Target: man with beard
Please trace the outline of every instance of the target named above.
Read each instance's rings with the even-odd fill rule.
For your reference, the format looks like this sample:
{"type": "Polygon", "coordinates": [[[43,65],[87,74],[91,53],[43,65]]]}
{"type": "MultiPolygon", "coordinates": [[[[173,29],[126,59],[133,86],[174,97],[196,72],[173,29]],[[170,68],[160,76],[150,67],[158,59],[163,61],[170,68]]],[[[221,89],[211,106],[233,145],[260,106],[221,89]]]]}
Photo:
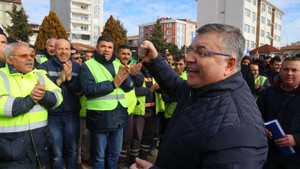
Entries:
{"type": "Polygon", "coordinates": [[[46,164],[49,158],[49,149],[53,140],[53,138],[47,126],[48,121],[47,119],[48,113],[47,109],[53,109],[60,105],[62,99],[61,90],[46,76],[46,72],[42,70],[33,69],[34,60],[34,56],[27,45],[22,43],[11,43],[5,49],[6,59],[7,63],[5,67],[0,69],[0,153],[0,168],[12,169],[19,168],[29,168],[34,169],[38,167],[41,168],[46,164]]]}

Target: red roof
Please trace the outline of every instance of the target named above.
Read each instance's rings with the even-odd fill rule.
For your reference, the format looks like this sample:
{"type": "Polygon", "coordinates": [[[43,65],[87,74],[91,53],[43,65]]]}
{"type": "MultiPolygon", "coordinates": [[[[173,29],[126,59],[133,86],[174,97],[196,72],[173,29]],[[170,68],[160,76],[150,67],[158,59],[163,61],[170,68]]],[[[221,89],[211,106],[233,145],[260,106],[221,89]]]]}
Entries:
{"type": "Polygon", "coordinates": [[[279,50],[270,45],[266,44],[262,46],[261,46],[250,51],[250,53],[256,53],[258,51],[260,53],[281,53],[283,52],[279,50]]]}
{"type": "Polygon", "coordinates": [[[300,45],[289,45],[291,46],[287,46],[281,47],[281,50],[300,50],[300,45]]]}
{"type": "Polygon", "coordinates": [[[3,1],[8,2],[21,4],[22,3],[21,0],[0,0],[1,1],[3,1]]]}
{"type": "Polygon", "coordinates": [[[81,52],[86,52],[90,51],[91,52],[95,51],[95,47],[94,47],[87,45],[79,43],[71,43],[73,47],[77,50],[81,52]]]}

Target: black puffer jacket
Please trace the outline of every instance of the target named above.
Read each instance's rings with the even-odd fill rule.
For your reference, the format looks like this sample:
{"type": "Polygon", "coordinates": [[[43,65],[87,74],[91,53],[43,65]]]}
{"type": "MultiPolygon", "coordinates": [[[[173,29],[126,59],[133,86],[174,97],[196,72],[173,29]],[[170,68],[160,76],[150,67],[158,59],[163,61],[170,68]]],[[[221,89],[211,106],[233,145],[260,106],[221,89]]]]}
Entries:
{"type": "Polygon", "coordinates": [[[283,158],[273,140],[269,140],[269,156],[282,160],[294,159],[299,162],[300,158],[300,111],[299,107],[300,101],[300,86],[298,86],[296,90],[287,92],[281,89],[281,80],[278,80],[274,85],[262,91],[260,96],[257,101],[260,110],[265,121],[269,121],[277,118],[279,122],[283,129],[286,134],[292,134],[296,142],[296,146],[294,148],[297,153],[292,156],[283,158]]]}
{"type": "Polygon", "coordinates": [[[178,169],[198,169],[202,168],[219,169],[261,169],[266,159],[268,149],[267,146],[267,140],[261,115],[250,91],[240,72],[237,73],[222,81],[196,89],[191,89],[186,82],[179,77],[176,73],[170,69],[159,55],[147,68],[160,85],[172,97],[179,98],[177,106],[168,126],[159,151],[156,163],[157,167],[153,166],[152,168],[178,169]]]}

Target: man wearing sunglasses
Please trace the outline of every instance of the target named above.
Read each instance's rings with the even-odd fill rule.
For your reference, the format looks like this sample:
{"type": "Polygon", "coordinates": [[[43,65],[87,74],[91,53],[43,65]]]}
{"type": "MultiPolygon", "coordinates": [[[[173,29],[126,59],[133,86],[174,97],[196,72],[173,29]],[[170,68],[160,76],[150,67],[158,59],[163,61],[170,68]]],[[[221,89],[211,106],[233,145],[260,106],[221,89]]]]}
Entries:
{"type": "Polygon", "coordinates": [[[27,45],[23,43],[18,42],[7,45],[5,49],[6,61],[7,63],[5,67],[0,69],[0,153],[0,168],[5,168],[9,169],[14,168],[43,168],[49,159],[49,149],[53,140],[53,138],[47,126],[48,120],[48,113],[47,109],[53,109],[57,107],[61,104],[62,100],[61,90],[48,78],[45,71],[41,70],[33,69],[34,60],[34,56],[27,45]]]}
{"type": "Polygon", "coordinates": [[[197,30],[197,35],[191,45],[189,53],[186,58],[187,62],[188,77],[187,81],[182,80],[177,73],[172,70],[158,54],[152,43],[148,41],[143,42],[139,50],[139,54],[147,64],[146,66],[162,88],[172,97],[177,98],[178,104],[168,125],[160,147],[155,166],[148,162],[140,159],[135,160],[137,163],[132,165],[131,169],[140,168],[151,168],[180,169],[184,168],[193,169],[205,168],[216,169],[248,169],[261,168],[266,160],[267,152],[267,140],[263,122],[261,115],[250,91],[240,72],[240,61],[244,53],[245,40],[239,29],[232,26],[220,24],[207,24],[197,30]]]}

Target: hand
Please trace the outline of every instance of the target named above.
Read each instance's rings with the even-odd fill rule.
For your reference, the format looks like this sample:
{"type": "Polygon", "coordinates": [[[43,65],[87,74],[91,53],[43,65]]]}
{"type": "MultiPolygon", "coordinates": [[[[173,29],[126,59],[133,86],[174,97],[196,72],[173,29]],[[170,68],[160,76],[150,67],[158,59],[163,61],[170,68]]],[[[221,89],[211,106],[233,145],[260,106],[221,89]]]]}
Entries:
{"type": "Polygon", "coordinates": [[[116,88],[118,88],[125,80],[128,76],[129,74],[129,66],[125,65],[124,67],[120,66],[119,69],[119,70],[113,81],[115,85],[116,88]]]}
{"type": "Polygon", "coordinates": [[[255,89],[258,89],[260,86],[260,84],[258,80],[255,84],[255,89]]]}
{"type": "Polygon", "coordinates": [[[130,75],[135,76],[138,74],[141,69],[142,65],[143,64],[140,63],[130,66],[130,75]]]}
{"type": "Polygon", "coordinates": [[[146,40],[146,41],[143,42],[140,47],[138,51],[139,56],[143,59],[143,62],[149,63],[153,60],[158,56],[158,53],[154,46],[151,42],[146,40]]]}
{"type": "Polygon", "coordinates": [[[72,76],[72,63],[69,59],[67,62],[63,64],[63,65],[65,72],[66,80],[69,81],[71,80],[72,76]]]}
{"type": "Polygon", "coordinates": [[[259,54],[257,50],[255,54],[254,60],[258,60],[259,58],[259,54]]]}
{"type": "Polygon", "coordinates": [[[132,164],[129,168],[130,169],[148,169],[153,166],[153,164],[147,161],[143,160],[139,158],[136,158],[136,163],[132,164]]]}
{"type": "Polygon", "coordinates": [[[272,137],[272,133],[266,128],[265,127],[265,131],[266,133],[268,138],[271,139],[272,137]]]}
{"type": "Polygon", "coordinates": [[[282,138],[275,140],[275,143],[280,147],[295,146],[296,144],[295,140],[293,136],[293,135],[288,134],[283,137],[285,138],[282,138]]]}
{"type": "Polygon", "coordinates": [[[36,85],[31,92],[30,96],[36,104],[37,102],[38,104],[38,101],[42,99],[45,93],[45,85],[42,85],[40,82],[40,80],[38,80],[36,85]]]}
{"type": "Polygon", "coordinates": [[[64,82],[66,81],[66,74],[64,69],[63,71],[61,71],[60,75],[56,81],[56,84],[59,86],[64,82]]]}
{"type": "Polygon", "coordinates": [[[151,93],[159,89],[161,87],[156,83],[152,85],[150,89],[150,91],[151,93]]]}

